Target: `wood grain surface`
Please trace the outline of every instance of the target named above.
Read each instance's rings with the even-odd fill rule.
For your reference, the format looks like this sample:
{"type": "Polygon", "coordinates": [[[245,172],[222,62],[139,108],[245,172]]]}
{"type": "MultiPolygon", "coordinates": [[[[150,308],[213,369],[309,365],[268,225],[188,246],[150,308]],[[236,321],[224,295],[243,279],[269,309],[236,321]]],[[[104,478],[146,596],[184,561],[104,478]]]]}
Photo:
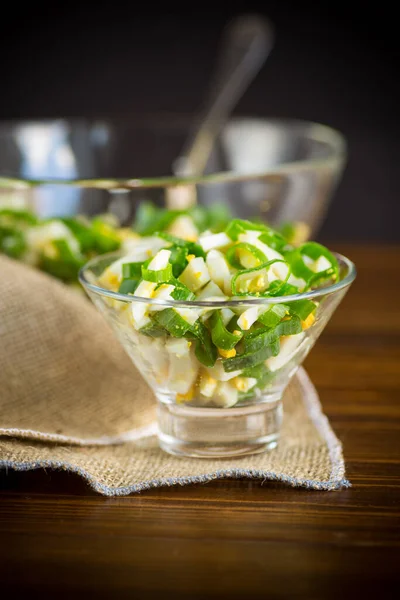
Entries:
{"type": "Polygon", "coordinates": [[[9,471],[0,473],[0,591],[25,592],[32,597],[143,598],[269,598],[334,599],[370,597],[396,598],[400,581],[400,303],[399,283],[400,247],[340,246],[336,248],[355,260],[359,276],[305,364],[318,390],[325,410],[344,447],[348,475],[353,487],[339,492],[320,492],[294,489],[266,482],[225,481],[187,487],[155,490],[124,498],[103,498],[90,491],[79,478],[70,474],[39,471],[22,474],[9,471]]]}

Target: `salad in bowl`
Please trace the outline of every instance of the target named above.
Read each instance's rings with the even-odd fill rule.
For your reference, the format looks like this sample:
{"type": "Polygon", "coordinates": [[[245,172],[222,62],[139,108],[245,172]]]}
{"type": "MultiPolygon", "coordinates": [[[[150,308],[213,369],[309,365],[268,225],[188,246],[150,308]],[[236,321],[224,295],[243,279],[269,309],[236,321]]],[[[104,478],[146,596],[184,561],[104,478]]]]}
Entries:
{"type": "Polygon", "coordinates": [[[189,214],[173,215],[166,211],[138,225],[135,235],[125,239],[118,253],[105,254],[92,259],[80,270],[80,280],[91,298],[109,322],[135,365],[154,391],[158,401],[160,445],[169,452],[193,456],[225,456],[263,451],[277,445],[282,417],[282,397],[287,386],[355,277],[354,264],[315,242],[294,243],[296,227],[278,231],[263,223],[231,218],[217,227],[198,228],[189,214]]]}

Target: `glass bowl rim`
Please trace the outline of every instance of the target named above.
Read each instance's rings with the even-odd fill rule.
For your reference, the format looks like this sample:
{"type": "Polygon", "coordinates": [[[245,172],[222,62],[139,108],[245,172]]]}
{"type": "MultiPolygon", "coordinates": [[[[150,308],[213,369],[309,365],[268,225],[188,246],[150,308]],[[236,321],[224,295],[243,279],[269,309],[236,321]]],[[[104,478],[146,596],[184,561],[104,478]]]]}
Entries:
{"type": "Polygon", "coordinates": [[[79,281],[84,288],[98,295],[107,297],[127,303],[137,302],[157,306],[163,306],[173,308],[211,308],[215,309],[228,308],[242,306],[258,306],[280,304],[288,303],[296,300],[313,299],[332,294],[341,290],[349,287],[354,280],[357,273],[355,265],[351,260],[340,254],[335,252],[333,253],[339,261],[347,267],[348,271],[345,277],[341,280],[326,287],[319,288],[306,292],[284,296],[253,298],[247,298],[231,300],[211,301],[190,301],[162,300],[147,298],[111,291],[89,282],[86,277],[85,272],[100,260],[113,256],[122,256],[115,252],[100,255],[87,262],[79,271],[79,281]]]}
{"type": "MultiPolygon", "coordinates": [[[[259,121],[285,127],[299,127],[310,128],[309,136],[326,143],[331,147],[331,152],[327,157],[289,161],[276,165],[265,171],[250,173],[236,173],[232,171],[221,171],[205,175],[189,177],[164,176],[148,178],[48,178],[32,179],[3,175],[0,167],[0,188],[9,188],[14,190],[27,189],[43,186],[69,186],[89,189],[116,190],[126,190],[156,188],[164,188],[192,184],[235,183],[277,175],[284,175],[312,168],[317,169],[326,168],[330,163],[345,159],[347,152],[347,145],[345,137],[341,132],[327,125],[302,119],[290,118],[246,116],[238,116],[231,119],[230,123],[249,121],[259,121]]],[[[0,131],[2,126],[9,125],[65,122],[69,123],[90,122],[116,123],[123,120],[120,118],[68,118],[13,120],[0,122],[0,131]]],[[[133,119],[128,119],[127,123],[136,121],[133,119]]],[[[146,114],[141,122],[146,122],[146,114]]]]}

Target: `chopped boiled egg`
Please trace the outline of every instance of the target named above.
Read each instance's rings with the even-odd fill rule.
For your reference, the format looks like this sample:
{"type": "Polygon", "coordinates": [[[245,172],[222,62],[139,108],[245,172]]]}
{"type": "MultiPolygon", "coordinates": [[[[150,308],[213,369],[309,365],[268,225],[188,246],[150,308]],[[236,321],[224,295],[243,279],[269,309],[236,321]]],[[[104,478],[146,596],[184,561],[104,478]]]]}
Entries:
{"type": "Polygon", "coordinates": [[[236,356],[236,349],[234,348],[229,350],[225,350],[221,348],[218,348],[218,353],[224,358],[231,358],[236,356]]]}
{"type": "Polygon", "coordinates": [[[188,323],[192,326],[198,320],[199,316],[199,311],[195,309],[191,308],[174,308],[174,309],[178,315],[188,323]]]}
{"type": "Polygon", "coordinates": [[[112,291],[118,291],[121,279],[118,275],[112,272],[109,266],[101,275],[98,280],[99,285],[103,287],[112,291]]]}
{"type": "Polygon", "coordinates": [[[187,393],[182,394],[178,393],[176,397],[176,400],[178,404],[192,401],[194,396],[194,388],[195,387],[191,386],[187,393]]]}
{"type": "Polygon", "coordinates": [[[187,215],[180,215],[170,225],[167,230],[170,234],[181,238],[188,241],[197,241],[199,232],[193,221],[191,217],[187,215]]]}
{"type": "MultiPolygon", "coordinates": [[[[282,255],[258,239],[261,232],[250,231],[240,234],[238,238],[240,242],[243,242],[251,244],[260,250],[267,257],[267,261],[276,260],[284,260],[282,255]]],[[[282,262],[280,263],[275,263],[271,266],[270,270],[274,274],[274,278],[285,279],[288,271],[288,267],[282,262]]],[[[271,276],[269,280],[272,280],[271,276]]]]}
{"type": "Polygon", "coordinates": [[[331,268],[331,264],[328,259],[324,256],[321,256],[315,261],[313,269],[316,273],[319,273],[327,270],[331,268]]]}
{"type": "Polygon", "coordinates": [[[288,283],[295,286],[299,288],[300,292],[303,290],[306,284],[305,280],[301,278],[295,277],[295,276],[291,274],[288,279],[288,283]]]}
{"type": "MultiPolygon", "coordinates": [[[[171,294],[175,290],[175,286],[168,284],[161,284],[154,292],[152,298],[158,300],[169,301],[174,300],[171,294]]],[[[149,307],[149,312],[158,312],[164,310],[167,306],[152,304],[149,307]]]]}
{"type": "MultiPolygon", "coordinates": [[[[133,326],[137,329],[140,329],[146,325],[149,324],[150,320],[148,314],[149,304],[142,302],[131,302],[131,317],[133,326]]],[[[138,286],[135,291],[134,296],[145,298],[152,298],[154,292],[157,286],[156,283],[146,281],[142,281],[138,286]]]]}
{"type": "MultiPolygon", "coordinates": [[[[259,293],[265,291],[269,287],[270,279],[270,270],[264,268],[257,271],[252,271],[248,273],[243,273],[237,276],[235,284],[237,292],[242,293],[259,293]]],[[[275,279],[272,275],[271,280],[275,279]]]]}
{"type": "Polygon", "coordinates": [[[169,353],[173,354],[179,358],[185,356],[189,354],[192,343],[188,340],[184,338],[170,338],[166,340],[166,348],[169,353]]]}
{"type": "Polygon", "coordinates": [[[222,382],[218,384],[215,394],[213,398],[213,404],[221,408],[227,408],[232,406],[236,404],[238,400],[238,390],[234,387],[228,382],[222,382]]]}
{"type": "Polygon", "coordinates": [[[188,394],[195,382],[198,372],[198,364],[191,349],[189,352],[178,356],[176,353],[168,352],[169,356],[168,386],[171,390],[180,394],[188,394]]]}
{"type": "Polygon", "coordinates": [[[214,367],[205,367],[210,376],[219,381],[228,381],[241,374],[241,369],[233,372],[225,372],[223,365],[221,360],[217,360],[214,367]]]}
{"type": "Polygon", "coordinates": [[[236,251],[239,260],[244,269],[251,269],[259,266],[261,261],[256,257],[246,248],[238,248],[236,251]]]}
{"type": "Polygon", "coordinates": [[[165,249],[161,249],[155,256],[148,265],[147,269],[155,271],[161,270],[166,268],[169,262],[169,259],[171,255],[171,251],[165,249]]]}
{"type": "Polygon", "coordinates": [[[237,322],[238,326],[243,330],[249,330],[252,325],[254,324],[258,317],[260,309],[256,306],[250,308],[245,310],[240,316],[237,322]]]}
{"type": "Polygon", "coordinates": [[[217,250],[211,250],[207,255],[206,262],[210,277],[224,292],[226,295],[231,296],[231,279],[232,275],[228,264],[223,254],[217,250]]]}
{"type": "Polygon", "coordinates": [[[310,313],[306,319],[302,321],[302,329],[305,330],[309,328],[313,325],[315,321],[315,317],[314,313],[310,313]]]}
{"type": "Polygon", "coordinates": [[[227,246],[232,244],[232,240],[224,233],[222,233],[203,235],[205,234],[201,235],[199,239],[199,243],[205,252],[208,252],[213,249],[223,248],[227,246]]]}
{"type": "Polygon", "coordinates": [[[202,301],[206,300],[210,298],[219,298],[222,300],[227,298],[223,292],[217,284],[210,280],[206,285],[196,297],[196,300],[202,301]]]}
{"type": "Polygon", "coordinates": [[[221,311],[221,319],[225,327],[227,326],[233,317],[234,316],[234,312],[228,308],[223,308],[221,311]]]}
{"type": "Polygon", "coordinates": [[[125,262],[142,262],[156,255],[159,250],[169,245],[169,243],[157,236],[146,236],[148,237],[128,238],[122,242],[122,246],[121,249],[124,255],[128,255],[121,259],[125,262]],[[128,258],[129,256],[129,260],[125,260],[128,258]]]}
{"type": "Polygon", "coordinates": [[[304,332],[295,335],[287,336],[282,336],[280,339],[280,351],[278,356],[267,359],[266,362],[267,367],[272,371],[276,371],[282,367],[290,361],[296,353],[299,347],[305,336],[304,332]]]}
{"type": "Polygon", "coordinates": [[[240,376],[231,380],[231,384],[240,392],[247,392],[251,389],[257,384],[257,380],[256,378],[248,377],[240,377],[240,376]]]}
{"type": "Polygon", "coordinates": [[[200,394],[207,398],[211,398],[214,394],[218,383],[217,380],[210,376],[207,372],[203,371],[200,377],[200,381],[199,386],[200,394]]]}
{"type": "Polygon", "coordinates": [[[182,283],[188,287],[191,291],[195,292],[201,289],[204,285],[210,281],[210,275],[207,267],[202,257],[197,257],[192,260],[189,263],[181,274],[179,278],[182,283]]]}

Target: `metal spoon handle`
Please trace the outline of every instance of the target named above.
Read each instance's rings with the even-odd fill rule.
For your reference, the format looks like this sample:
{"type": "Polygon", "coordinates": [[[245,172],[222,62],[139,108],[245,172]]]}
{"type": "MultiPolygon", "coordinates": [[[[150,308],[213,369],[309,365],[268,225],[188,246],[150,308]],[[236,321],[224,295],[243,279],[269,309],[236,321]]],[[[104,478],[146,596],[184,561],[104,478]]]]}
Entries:
{"type": "Polygon", "coordinates": [[[273,28],[270,22],[266,19],[257,15],[244,15],[235,19],[228,24],[224,32],[220,56],[210,89],[210,93],[205,107],[196,121],[196,125],[187,140],[180,155],[173,164],[173,170],[177,176],[199,175],[204,171],[216,137],[233,108],[260,69],[273,46],[274,36],[273,28]]]}

